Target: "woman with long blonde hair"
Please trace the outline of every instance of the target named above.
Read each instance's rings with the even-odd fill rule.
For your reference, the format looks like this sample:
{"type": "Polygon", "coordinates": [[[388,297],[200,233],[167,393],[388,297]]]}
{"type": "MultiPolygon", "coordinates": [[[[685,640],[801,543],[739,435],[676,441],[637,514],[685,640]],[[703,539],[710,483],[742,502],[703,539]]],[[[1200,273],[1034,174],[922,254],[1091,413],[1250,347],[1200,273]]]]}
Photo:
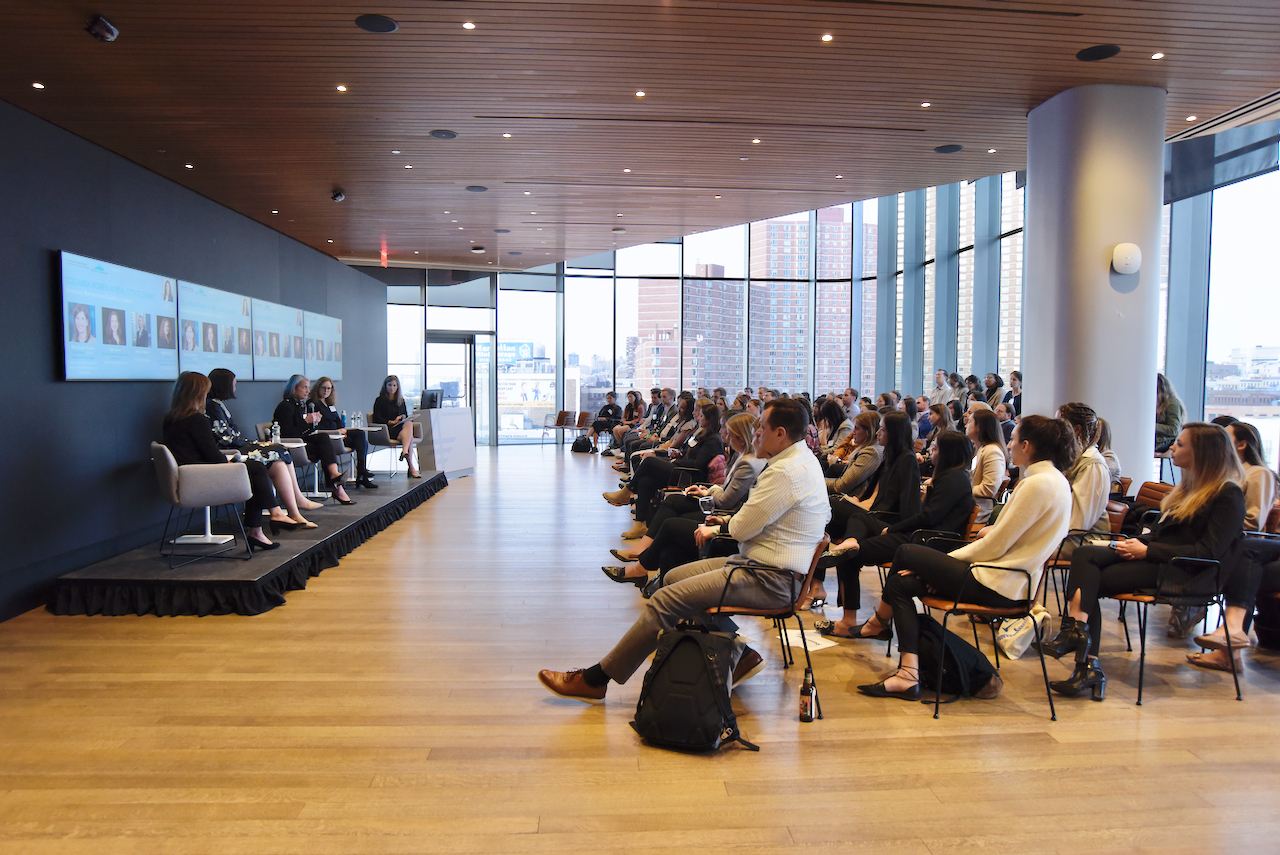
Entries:
{"type": "Polygon", "coordinates": [[[1152,532],[1108,546],[1084,546],[1074,549],[1067,587],[1068,607],[1058,636],[1044,644],[1044,651],[1058,658],[1074,652],[1077,666],[1069,679],[1050,683],[1053,690],[1070,697],[1089,687],[1094,700],[1104,699],[1106,678],[1097,662],[1100,631],[1099,598],[1157,587],[1162,570],[1176,557],[1208,559],[1232,564],[1241,558],[1245,507],[1242,485],[1246,477],[1229,433],[1218,425],[1195,422],[1184,425],[1171,446],[1173,462],[1184,472],[1181,482],[1163,499],[1160,518],[1152,532]]]}

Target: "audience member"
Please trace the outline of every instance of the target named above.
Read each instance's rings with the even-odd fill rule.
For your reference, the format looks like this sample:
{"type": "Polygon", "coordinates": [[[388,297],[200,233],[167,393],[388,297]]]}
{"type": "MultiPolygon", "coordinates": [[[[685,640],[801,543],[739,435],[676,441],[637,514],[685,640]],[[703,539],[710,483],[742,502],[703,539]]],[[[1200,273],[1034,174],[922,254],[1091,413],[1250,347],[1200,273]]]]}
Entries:
{"type": "Polygon", "coordinates": [[[1003,437],[1006,444],[1011,440],[1012,432],[1016,424],[1013,418],[1013,412],[1010,404],[1002,402],[996,406],[994,411],[999,422],[1003,437]]]}
{"type": "Polygon", "coordinates": [[[986,523],[991,515],[997,495],[1006,478],[1007,456],[1006,445],[1003,441],[998,422],[994,413],[988,410],[982,410],[969,413],[966,435],[973,444],[976,451],[971,478],[971,490],[978,509],[977,522],[986,523]]]}
{"type": "Polygon", "coordinates": [[[617,397],[615,392],[611,391],[606,394],[606,401],[599,411],[588,432],[592,447],[592,452],[598,452],[597,438],[600,434],[611,431],[613,427],[623,423],[623,411],[616,403],[617,397]]]}
{"type": "Polygon", "coordinates": [[[985,387],[984,392],[984,399],[988,405],[994,410],[997,405],[1003,402],[1005,394],[1004,389],[1004,380],[997,374],[993,373],[989,373],[985,376],[984,383],[985,387]]]}
{"type": "Polygon", "coordinates": [[[1009,391],[1006,392],[1001,402],[1010,405],[1014,420],[1021,418],[1022,379],[1022,375],[1020,371],[1016,370],[1009,373],[1009,391]]]}
{"type": "Polygon", "coordinates": [[[953,399],[954,395],[954,391],[948,384],[948,373],[943,369],[940,368],[935,371],[934,380],[935,385],[933,389],[929,390],[928,397],[930,405],[941,405],[953,399]]]}
{"type": "Polygon", "coordinates": [[[1185,409],[1172,384],[1164,374],[1158,373],[1156,379],[1156,407],[1155,452],[1166,452],[1180,432],[1185,416],[1185,409]]]}
{"type": "Polygon", "coordinates": [[[880,415],[872,412],[858,413],[853,422],[853,430],[846,439],[826,458],[831,465],[828,471],[834,471],[839,464],[839,473],[825,478],[829,494],[859,498],[868,486],[874,482],[874,477],[881,463],[881,450],[876,441],[880,425],[880,415]],[[848,448],[842,455],[840,450],[848,448]]]}
{"type": "MultiPolygon", "coordinates": [[[[1106,507],[1110,494],[1110,471],[1103,456],[1096,447],[1099,428],[1097,415],[1093,409],[1082,403],[1063,404],[1058,416],[1072,427],[1078,453],[1066,476],[1072,488],[1072,508],[1070,527],[1072,531],[1089,531],[1110,532],[1110,527],[1106,507]]],[[[1063,549],[1064,556],[1070,553],[1073,544],[1069,543],[1063,549]]]]}
{"type": "Polygon", "coordinates": [[[1121,485],[1122,470],[1120,462],[1112,447],[1112,439],[1110,425],[1105,419],[1099,418],[1098,423],[1099,429],[1098,434],[1097,449],[1102,455],[1107,464],[1111,483],[1111,489],[1113,493],[1117,492],[1121,485]]]}

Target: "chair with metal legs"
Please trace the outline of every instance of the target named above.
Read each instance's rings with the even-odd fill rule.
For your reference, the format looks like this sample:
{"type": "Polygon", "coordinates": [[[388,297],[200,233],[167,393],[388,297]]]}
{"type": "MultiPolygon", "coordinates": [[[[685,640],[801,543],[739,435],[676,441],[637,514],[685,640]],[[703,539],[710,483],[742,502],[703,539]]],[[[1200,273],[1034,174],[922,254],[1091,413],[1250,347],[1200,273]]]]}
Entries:
{"type": "MultiPolygon", "coordinates": [[[[368,445],[371,453],[376,448],[391,449],[390,464],[386,474],[390,477],[394,477],[398,471],[398,459],[397,450],[403,447],[399,438],[391,438],[388,425],[373,422],[373,417],[371,412],[367,417],[366,423],[368,427],[366,432],[368,445]]],[[[412,426],[415,443],[423,437],[422,424],[411,419],[407,423],[412,426]]]]}
{"type": "Polygon", "coordinates": [[[246,467],[235,464],[191,464],[179,466],[166,445],[151,442],[152,459],[162,494],[171,507],[160,541],[160,555],[168,557],[170,568],[179,567],[205,559],[218,557],[241,558],[224,554],[235,550],[235,536],[212,533],[212,508],[230,506],[241,536],[246,544],[245,561],[252,556],[252,548],[235,505],[252,498],[252,490],[246,467]],[[204,510],[203,534],[177,535],[183,529],[182,510],[188,510],[187,527],[195,511],[204,510]],[[215,551],[177,552],[179,546],[226,547],[215,551]],[[175,513],[179,516],[172,541],[169,536],[175,513]],[[175,565],[174,558],[192,559],[175,565]]]}

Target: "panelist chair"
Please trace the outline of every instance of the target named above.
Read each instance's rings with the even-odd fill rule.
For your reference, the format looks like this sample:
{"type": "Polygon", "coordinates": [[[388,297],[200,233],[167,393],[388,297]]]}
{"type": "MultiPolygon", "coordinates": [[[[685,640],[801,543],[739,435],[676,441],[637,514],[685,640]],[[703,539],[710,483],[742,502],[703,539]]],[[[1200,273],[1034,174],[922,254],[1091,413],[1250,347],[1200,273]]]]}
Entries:
{"type": "MultiPolygon", "coordinates": [[[[324,501],[331,497],[331,493],[320,489],[320,465],[318,461],[313,460],[304,440],[297,438],[282,438],[281,443],[290,453],[295,467],[310,468],[312,475],[312,490],[302,492],[305,498],[324,501]]],[[[334,447],[339,460],[343,454],[349,455],[349,463],[355,459],[353,453],[343,445],[340,433],[324,432],[338,437],[334,447]]],[[[269,441],[269,431],[272,423],[255,423],[258,440],[265,442],[269,441]]],[[[301,488],[302,479],[298,482],[301,488]]]]}
{"type": "MultiPolygon", "coordinates": [[[[812,672],[812,665],[803,622],[797,608],[798,602],[809,592],[820,557],[825,553],[830,542],[829,536],[825,534],[815,549],[805,580],[794,588],[795,595],[789,605],[775,609],[763,609],[742,607],[724,604],[732,571],[721,594],[720,602],[717,606],[706,609],[704,613],[709,616],[751,616],[771,619],[778,632],[784,670],[795,662],[789,646],[789,639],[785,621],[793,617],[797,620],[808,669],[812,672]]],[[[816,705],[817,718],[823,718],[819,701],[816,705]]]]}
{"type": "Polygon", "coordinates": [[[167,446],[152,441],[151,455],[161,493],[171,507],[161,538],[159,552],[168,558],[171,569],[205,559],[219,557],[247,559],[252,557],[252,546],[234,506],[251,498],[252,490],[246,468],[242,465],[192,464],[179,466],[167,446]],[[245,556],[225,556],[235,548],[235,535],[213,534],[212,529],[212,508],[230,507],[247,549],[245,556]],[[182,528],[182,511],[187,510],[187,527],[198,509],[204,510],[204,534],[178,535],[182,528]],[[178,546],[226,546],[211,552],[178,552],[178,546]],[[176,513],[179,519],[174,531],[175,537],[170,541],[169,532],[176,513]],[[174,563],[174,558],[190,558],[179,564],[174,563]]]}
{"type": "MultiPolygon", "coordinates": [[[[367,413],[365,423],[370,428],[365,432],[369,448],[386,448],[391,450],[389,467],[387,473],[389,477],[394,477],[398,472],[398,466],[399,460],[396,451],[402,447],[398,438],[393,439],[390,435],[388,425],[374,423],[372,413],[367,413]]],[[[423,433],[422,423],[410,418],[407,424],[411,425],[415,444],[422,439],[423,433]]]]}

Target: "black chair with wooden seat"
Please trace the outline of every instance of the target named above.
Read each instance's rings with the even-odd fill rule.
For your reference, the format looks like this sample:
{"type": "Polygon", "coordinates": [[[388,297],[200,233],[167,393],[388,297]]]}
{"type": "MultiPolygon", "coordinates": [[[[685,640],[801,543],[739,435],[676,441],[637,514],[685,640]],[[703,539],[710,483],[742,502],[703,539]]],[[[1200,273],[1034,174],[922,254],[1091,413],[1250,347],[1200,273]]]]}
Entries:
{"type": "MultiPolygon", "coordinates": [[[[742,607],[723,604],[728,591],[728,578],[718,606],[706,609],[705,614],[709,616],[751,616],[771,619],[778,632],[784,668],[789,668],[795,661],[790,649],[786,621],[795,617],[800,632],[807,666],[812,672],[812,665],[803,623],[797,607],[799,602],[808,592],[811,587],[819,559],[825,553],[830,542],[829,536],[825,534],[816,547],[804,581],[794,587],[794,596],[787,606],[775,609],[763,609],[742,607]]],[[[819,701],[816,707],[817,718],[823,718],[819,701]]]]}
{"type": "Polygon", "coordinates": [[[1129,488],[1132,483],[1132,478],[1126,477],[1121,477],[1118,481],[1118,489],[1111,493],[1112,499],[1123,499],[1127,497],[1129,488]]]}
{"type": "MultiPolygon", "coordinates": [[[[1140,657],[1137,705],[1142,705],[1145,670],[1146,635],[1150,605],[1169,605],[1177,607],[1204,607],[1215,606],[1225,609],[1222,591],[1228,571],[1225,565],[1215,560],[1191,558],[1174,558],[1169,565],[1160,566],[1156,588],[1111,596],[1122,604],[1120,619],[1124,625],[1127,648],[1132,651],[1128,624],[1122,607],[1133,602],[1138,617],[1140,641],[1140,657]]],[[[1238,675],[1233,669],[1232,673],[1238,701],[1242,699],[1238,675]]],[[[1226,636],[1228,658],[1234,658],[1229,631],[1226,636]]]]}
{"type": "MultiPolygon", "coordinates": [[[[1014,620],[1030,616],[1036,601],[1035,591],[1031,590],[1031,573],[1025,570],[982,564],[971,565],[969,573],[957,597],[953,599],[929,596],[920,599],[925,608],[942,610],[944,614],[942,625],[945,636],[948,619],[952,614],[981,619],[992,627],[992,638],[995,651],[996,667],[999,668],[999,649],[995,636],[995,627],[1002,619],[1014,620]],[[1018,600],[1017,605],[1009,607],[996,607],[964,602],[965,589],[970,585],[981,586],[973,577],[973,570],[979,567],[1006,573],[1020,574],[1026,577],[1029,596],[1024,600],[1018,600]]],[[[1056,714],[1041,645],[1042,640],[1039,624],[1033,617],[1032,622],[1035,637],[1034,649],[1038,652],[1052,721],[1056,721],[1056,714]]],[[[934,719],[939,718],[944,650],[944,644],[939,650],[937,693],[935,699],[934,719]]],[[[975,647],[977,638],[975,627],[975,647]]]]}

